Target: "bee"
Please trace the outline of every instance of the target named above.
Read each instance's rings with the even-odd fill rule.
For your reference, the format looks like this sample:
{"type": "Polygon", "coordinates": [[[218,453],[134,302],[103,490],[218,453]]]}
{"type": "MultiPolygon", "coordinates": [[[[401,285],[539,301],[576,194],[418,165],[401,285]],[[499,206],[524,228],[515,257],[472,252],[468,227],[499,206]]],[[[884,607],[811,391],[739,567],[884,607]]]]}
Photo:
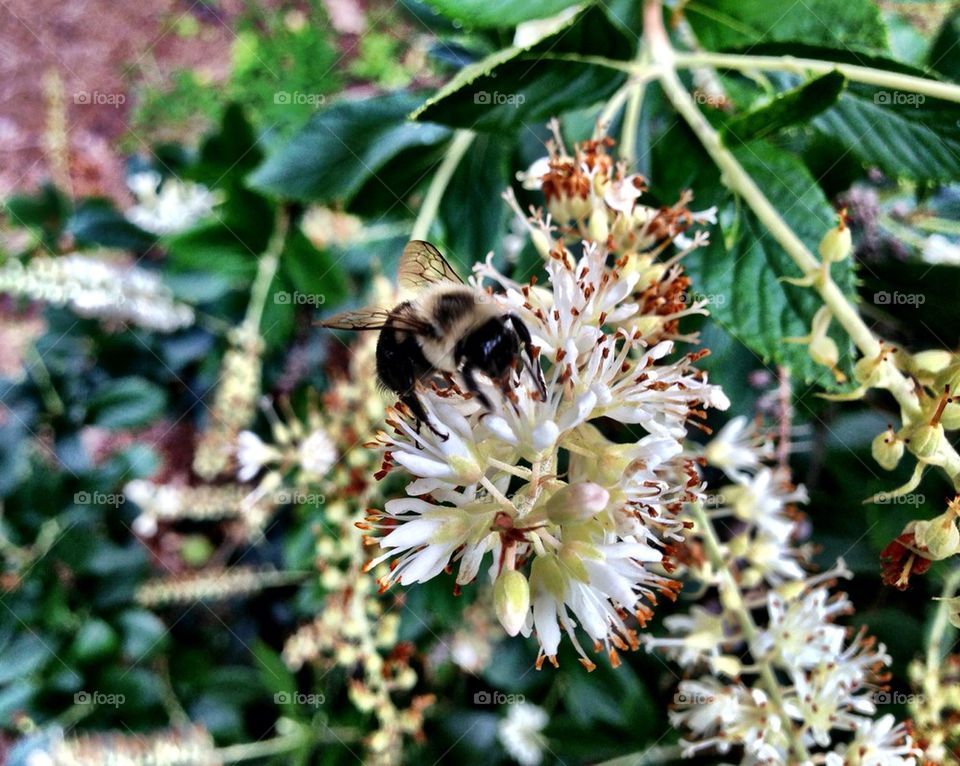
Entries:
{"type": "Polygon", "coordinates": [[[391,310],[372,308],[343,312],[318,324],[326,328],[364,331],[380,330],[375,357],[378,377],[385,388],[391,390],[417,419],[417,431],[423,422],[441,438],[447,438],[430,421],[416,389],[418,383],[424,383],[437,374],[448,373],[458,378],[488,412],[492,410],[492,402],[479,386],[477,375],[482,374],[507,394],[520,367],[526,368],[534,381],[541,400],[546,400],[546,386],[538,359],[539,349],[533,346],[530,332],[520,317],[496,305],[487,294],[464,283],[436,247],[425,241],[414,240],[407,244],[400,259],[398,282],[401,288],[413,292],[414,298],[401,302],[391,310]]]}

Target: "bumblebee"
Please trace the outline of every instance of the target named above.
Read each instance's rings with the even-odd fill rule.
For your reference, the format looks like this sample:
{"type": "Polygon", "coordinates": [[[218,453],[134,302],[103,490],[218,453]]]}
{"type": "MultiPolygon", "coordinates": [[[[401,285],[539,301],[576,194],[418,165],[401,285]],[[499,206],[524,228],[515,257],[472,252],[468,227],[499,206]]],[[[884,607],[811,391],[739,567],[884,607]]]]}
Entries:
{"type": "Polygon", "coordinates": [[[499,307],[486,292],[475,289],[464,283],[436,247],[425,241],[413,240],[406,245],[400,260],[398,282],[401,288],[412,292],[416,297],[402,302],[391,310],[372,308],[344,312],[319,323],[322,327],[357,331],[380,330],[375,357],[377,372],[383,386],[392,391],[417,419],[419,427],[423,422],[440,437],[446,438],[430,421],[416,390],[418,383],[424,383],[438,373],[447,373],[459,379],[488,412],[493,404],[480,387],[477,376],[482,374],[507,394],[511,386],[519,383],[519,368],[526,368],[533,379],[541,400],[546,400],[546,387],[538,359],[539,349],[533,346],[530,331],[518,316],[499,307]]]}

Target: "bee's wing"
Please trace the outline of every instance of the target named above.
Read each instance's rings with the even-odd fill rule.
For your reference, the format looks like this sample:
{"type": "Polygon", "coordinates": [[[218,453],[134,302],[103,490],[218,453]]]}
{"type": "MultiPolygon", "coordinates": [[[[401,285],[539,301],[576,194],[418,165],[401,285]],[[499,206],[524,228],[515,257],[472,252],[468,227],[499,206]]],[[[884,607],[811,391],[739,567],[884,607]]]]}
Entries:
{"type": "Polygon", "coordinates": [[[362,331],[367,330],[378,330],[388,325],[400,330],[404,330],[418,334],[433,331],[430,326],[414,317],[394,314],[390,311],[377,308],[366,308],[357,310],[341,312],[328,319],[318,322],[319,326],[334,329],[362,331]]]}
{"type": "Polygon", "coordinates": [[[425,241],[413,240],[408,243],[404,249],[400,261],[398,275],[398,282],[401,288],[412,291],[417,291],[427,285],[446,282],[463,285],[463,281],[435,246],[425,241]]]}

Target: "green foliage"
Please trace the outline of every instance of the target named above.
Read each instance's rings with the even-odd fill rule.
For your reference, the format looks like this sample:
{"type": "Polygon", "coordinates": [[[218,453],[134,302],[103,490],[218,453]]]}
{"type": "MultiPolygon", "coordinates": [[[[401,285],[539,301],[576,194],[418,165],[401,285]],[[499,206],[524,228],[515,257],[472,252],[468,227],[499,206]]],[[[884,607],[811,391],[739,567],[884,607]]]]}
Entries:
{"type": "Polygon", "coordinates": [[[482,27],[512,27],[529,20],[553,16],[568,7],[574,4],[571,0],[531,0],[521,3],[506,0],[427,0],[427,4],[443,15],[471,26],[482,27]]]}
{"type": "MultiPolygon", "coordinates": [[[[197,69],[174,73],[167,88],[146,88],[131,120],[134,133],[164,140],[145,161],[164,175],[203,183],[221,196],[213,216],[180,233],[155,238],[127,221],[116,204],[100,198],[75,199],[49,185],[4,202],[4,230],[28,236],[0,238],[2,259],[107,247],[128,250],[198,312],[198,325],[169,335],[113,327],[51,307],[25,377],[0,381],[0,558],[5,576],[0,634],[0,727],[26,713],[43,727],[79,722],[77,731],[159,729],[184,712],[209,727],[220,746],[268,739],[280,717],[306,728],[313,744],[345,728],[355,735],[275,756],[274,763],[350,763],[372,720],[349,703],[349,672],[289,671],[280,656],[281,639],[318,613],[326,590],[319,580],[245,601],[150,610],[136,604],[133,593],[148,577],[238,560],[309,571],[316,556],[315,529],[327,523],[325,508],[284,511],[256,548],[236,543],[227,524],[177,530],[172,552],[130,532],[137,510],[123,500],[124,484],[189,459],[194,426],[206,417],[229,329],[243,320],[261,254],[270,246],[279,215],[290,220],[263,310],[264,391],[299,399],[305,381],[320,388],[342,350],[310,330],[313,319],[342,305],[362,305],[373,273],[390,274],[456,128],[476,132],[440,200],[429,232],[464,275],[490,252],[520,280],[542,271],[544,261],[528,241],[518,252],[503,244],[511,214],[499,194],[512,187],[524,209],[544,198],[521,188],[514,174],[544,154],[545,120],[557,116],[563,136],[583,139],[637,67],[639,2],[589,3],[540,40],[521,48],[511,45],[516,24],[552,16],[572,5],[568,0],[430,0],[367,16],[370,32],[357,41],[336,41],[318,1],[306,16],[252,6],[238,20],[227,81],[212,86],[197,69]],[[310,204],[361,215],[364,232],[348,241],[313,241],[300,226],[310,204]],[[75,705],[75,694],[98,690],[125,694],[125,707],[75,705]],[[301,690],[322,691],[328,701],[317,711],[290,700],[301,690]],[[415,72],[404,54],[429,47],[431,62],[415,72]]],[[[878,209],[854,230],[860,256],[831,266],[841,291],[899,342],[957,348],[957,268],[925,264],[918,256],[932,231],[956,241],[960,202],[960,106],[864,83],[839,73],[751,72],[717,68],[724,101],[697,105],[785,221],[813,253],[839,207],[864,192],[878,209]],[[924,297],[922,304],[885,304],[875,296],[893,290],[924,297]]],[[[794,376],[799,447],[794,464],[810,485],[816,541],[827,565],[842,555],[855,573],[860,619],[886,641],[900,673],[921,642],[924,616],[916,604],[938,587],[933,577],[907,597],[878,588],[877,555],[907,518],[887,507],[861,509],[862,498],[908,477],[874,471],[869,442],[890,416],[867,406],[839,411],[815,395],[837,386],[832,375],[787,338],[806,335],[820,302],[812,290],[784,282],[800,271],[755,214],[728,190],[721,172],[654,83],[638,102],[634,145],[622,147],[627,169],[649,175],[649,204],[670,204],[687,188],[696,194],[692,209],[719,208],[710,245],[684,259],[693,294],[708,298],[711,318],[684,320],[681,332],[702,332],[710,378],[734,392],[734,412],[749,415],[764,391],[748,382],[756,372],[782,365],[794,376]]],[[[474,594],[455,597],[441,577],[405,592],[400,637],[428,660],[416,691],[436,693],[426,742],[410,746],[408,762],[506,763],[495,729],[505,710],[471,702],[487,688],[521,695],[551,711],[547,736],[566,765],[646,751],[668,731],[666,712],[675,679],[658,660],[624,653],[624,667],[586,675],[570,653],[556,670],[535,671],[532,644],[521,639],[495,643],[493,661],[475,678],[443,659],[474,594]]],[[[821,60],[916,76],[928,65],[945,80],[957,80],[958,14],[949,15],[927,49],[889,44],[884,17],[869,0],[811,0],[789,7],[764,0],[691,0],[681,11],[703,49],[821,60]]],[[[932,516],[951,489],[928,478],[920,514],[932,516]]],[[[855,354],[836,322],[831,330],[849,378],[855,354]]],[[[187,16],[178,32],[197,37],[209,21],[187,16]]],[[[613,114],[612,132],[621,137],[628,119],[622,107],[613,114]]]]}
{"type": "Polygon", "coordinates": [[[385,181],[377,174],[392,161],[392,168],[404,181],[400,183],[389,183],[388,187],[398,195],[410,187],[403,185],[410,179],[401,166],[414,162],[413,156],[430,153],[449,137],[449,131],[440,126],[428,124],[409,124],[404,119],[418,102],[413,95],[397,93],[371,99],[341,102],[317,115],[281,149],[270,156],[249,178],[251,187],[279,198],[348,204],[370,181],[385,181]]]}
{"type": "Polygon", "coordinates": [[[754,49],[758,44],[780,42],[827,46],[838,49],[871,50],[884,51],[887,47],[887,34],[878,7],[869,0],[852,0],[841,2],[834,0],[807,0],[802,4],[786,6],[761,0],[693,0],[685,5],[684,12],[699,41],[710,50],[754,49]]]}

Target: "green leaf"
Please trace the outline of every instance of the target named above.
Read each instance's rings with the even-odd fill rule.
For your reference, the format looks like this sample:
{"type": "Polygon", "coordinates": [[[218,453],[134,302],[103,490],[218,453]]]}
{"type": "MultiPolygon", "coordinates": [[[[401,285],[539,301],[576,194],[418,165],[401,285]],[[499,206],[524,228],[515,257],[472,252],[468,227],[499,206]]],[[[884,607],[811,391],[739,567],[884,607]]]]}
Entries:
{"type": "Polygon", "coordinates": [[[834,139],[865,164],[876,166],[892,177],[916,180],[947,181],[960,178],[960,106],[928,98],[922,95],[855,84],[851,84],[833,107],[815,117],[812,123],[815,128],[834,139]]]}
{"type": "Polygon", "coordinates": [[[297,294],[296,300],[291,301],[296,305],[304,305],[316,307],[323,305],[336,305],[345,297],[347,290],[346,280],[340,263],[332,258],[328,251],[317,249],[304,235],[298,226],[289,231],[281,256],[281,267],[297,294]]]}
{"type": "Polygon", "coordinates": [[[441,203],[440,216],[444,227],[443,250],[454,265],[467,264],[466,268],[459,266],[462,273],[469,273],[469,265],[483,258],[501,243],[508,209],[499,196],[510,184],[510,159],[512,147],[506,142],[487,135],[478,135],[453,176],[441,203]]]}
{"type": "Polygon", "coordinates": [[[8,643],[4,643],[0,652],[0,684],[5,684],[17,678],[23,678],[53,659],[55,648],[47,645],[33,633],[24,633],[8,643]]]}
{"type": "MultiPolygon", "coordinates": [[[[831,372],[813,362],[803,344],[785,343],[785,338],[809,335],[812,318],[822,303],[813,290],[784,283],[780,277],[800,277],[799,269],[753,214],[719,186],[716,171],[699,146],[673,130],[663,142],[669,155],[662,160],[675,166],[667,175],[675,189],[690,187],[697,191],[697,207],[719,203],[721,231],[712,231],[710,246],[694,252],[684,261],[693,281],[693,291],[709,298],[711,316],[735,338],[763,360],[788,367],[797,379],[832,389],[837,387],[831,372]]],[[[823,235],[835,222],[834,212],[810,173],[797,156],[764,142],[754,142],[735,151],[737,157],[787,223],[813,253],[823,235]]],[[[852,360],[852,344],[834,322],[830,332],[841,352],[841,369],[849,373],[852,360]]],[[[846,295],[854,296],[852,267],[849,260],[833,266],[832,275],[846,295]]]]}
{"type": "Polygon", "coordinates": [[[100,387],[89,403],[91,420],[94,424],[107,428],[130,428],[146,424],[160,415],[165,409],[167,402],[167,393],[162,387],[139,376],[131,376],[107,382],[100,387]]]}
{"type": "Polygon", "coordinates": [[[121,614],[119,618],[119,625],[122,631],[122,651],[125,656],[135,663],[139,663],[155,653],[167,647],[169,643],[168,630],[163,621],[151,612],[143,609],[132,609],[121,614]]]}
{"type": "Polygon", "coordinates": [[[956,82],[960,82],[960,55],[958,55],[958,46],[960,46],[960,9],[957,9],[946,19],[930,50],[928,57],[929,66],[956,82]]]}
{"type": "Polygon", "coordinates": [[[507,48],[463,69],[443,88],[412,115],[415,119],[433,121],[464,128],[495,132],[513,131],[525,125],[544,121],[563,112],[601,101],[614,92],[627,78],[624,72],[577,58],[596,54],[614,60],[629,60],[633,54],[632,40],[597,7],[592,6],[531,46],[507,48]]]}
{"type": "Polygon", "coordinates": [[[36,229],[42,233],[47,244],[53,246],[71,209],[71,201],[54,186],[48,183],[33,195],[15,195],[8,199],[4,205],[5,213],[11,218],[14,225],[36,229]]]}
{"type": "Polygon", "coordinates": [[[846,77],[835,71],[804,83],[792,89],[780,93],[771,101],[730,120],[724,127],[724,139],[735,138],[731,145],[736,145],[771,135],[785,127],[806,121],[833,105],[838,99],[846,84],[846,77]]]}
{"type": "Polygon", "coordinates": [[[511,27],[528,20],[549,17],[574,4],[575,0],[526,0],[519,2],[512,0],[425,0],[426,4],[442,15],[473,27],[511,27]]]}
{"type": "Polygon", "coordinates": [[[67,221],[66,230],[82,245],[95,245],[140,251],[146,250],[155,243],[156,237],[127,220],[122,214],[118,212],[109,200],[101,199],[87,199],[81,203],[67,221]]]}
{"type": "MultiPolygon", "coordinates": [[[[425,148],[432,148],[449,139],[450,131],[442,126],[407,122],[407,115],[420,102],[408,93],[396,93],[370,99],[343,101],[317,114],[287,144],[267,158],[247,179],[253,188],[280,198],[313,201],[346,203],[390,161],[408,153],[422,153],[425,148]]],[[[408,189],[399,187],[394,193],[400,197],[408,189]]]]}
{"type": "Polygon", "coordinates": [[[84,623],[77,633],[71,646],[71,655],[80,663],[86,664],[101,661],[109,657],[115,653],[119,645],[118,636],[111,626],[101,619],[91,619],[84,623]]]}
{"type": "Polygon", "coordinates": [[[801,3],[783,4],[762,0],[691,0],[684,8],[684,13],[701,44],[709,50],[723,50],[749,48],[761,43],[780,42],[804,43],[836,48],[887,50],[887,35],[879,9],[869,0],[805,0],[801,3]]]}

